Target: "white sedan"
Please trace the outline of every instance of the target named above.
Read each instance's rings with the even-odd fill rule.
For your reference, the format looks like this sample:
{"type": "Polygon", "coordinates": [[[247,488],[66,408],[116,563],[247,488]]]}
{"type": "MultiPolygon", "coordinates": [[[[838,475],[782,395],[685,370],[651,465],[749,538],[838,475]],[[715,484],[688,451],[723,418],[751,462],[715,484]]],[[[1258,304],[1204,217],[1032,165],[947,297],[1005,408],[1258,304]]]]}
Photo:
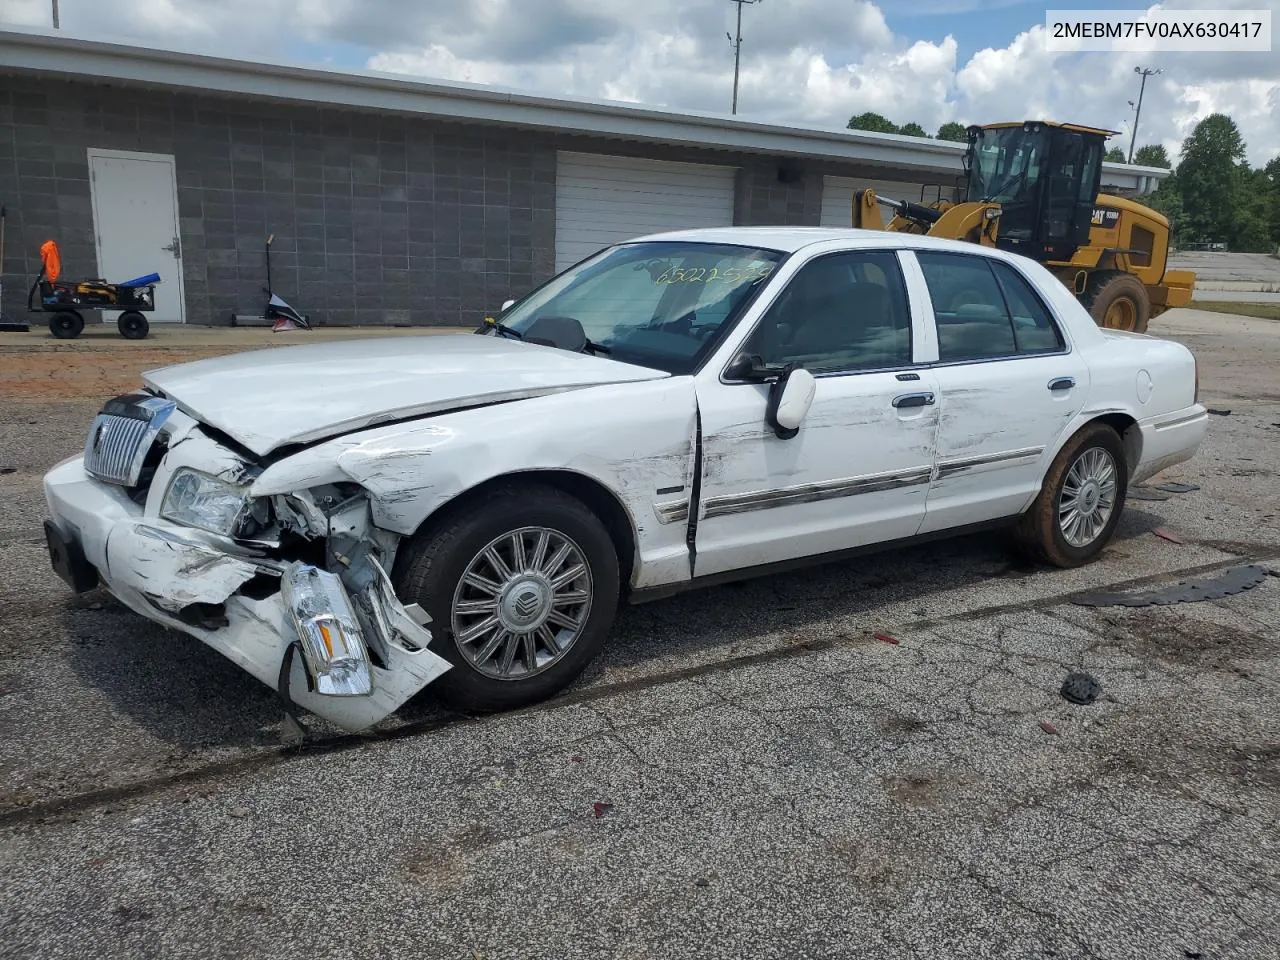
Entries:
{"type": "Polygon", "coordinates": [[[83,454],[61,463],[45,477],[52,565],[78,591],[101,585],[140,615],[201,639],[300,706],[351,730],[378,722],[427,685],[454,706],[478,711],[531,704],[564,688],[606,644],[618,604],[875,548],[1006,524],[1039,560],[1070,567],[1092,560],[1114,533],[1129,485],[1193,456],[1208,429],[1193,354],[1177,343],[1099,329],[1057,279],[1032,261],[974,245],[905,235],[811,228],[729,228],[658,235],[611,247],[561,274],[470,334],[388,338],[267,349],[148,372],[140,391],[111,400],[93,422],[83,454]]]}

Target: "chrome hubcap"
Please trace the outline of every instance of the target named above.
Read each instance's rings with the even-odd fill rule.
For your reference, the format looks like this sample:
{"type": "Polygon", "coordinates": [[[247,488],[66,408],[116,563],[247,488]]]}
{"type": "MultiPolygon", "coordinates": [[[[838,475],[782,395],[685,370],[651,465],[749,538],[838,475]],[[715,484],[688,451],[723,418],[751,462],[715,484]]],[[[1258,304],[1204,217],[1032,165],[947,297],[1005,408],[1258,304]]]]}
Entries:
{"type": "Polygon", "coordinates": [[[1106,527],[1114,511],[1117,488],[1117,473],[1115,461],[1105,449],[1095,447],[1084,451],[1073,463],[1067,474],[1059,500],[1059,525],[1064,539],[1073,547],[1084,547],[1093,543],[1106,527]]]}
{"type": "Polygon", "coordinates": [[[592,583],[590,569],[579,546],[563,534],[544,527],[525,527],[494,539],[479,552],[468,565],[455,592],[451,614],[453,634],[459,650],[471,666],[486,676],[506,680],[522,679],[543,671],[562,659],[580,635],[590,612],[592,583]]]}

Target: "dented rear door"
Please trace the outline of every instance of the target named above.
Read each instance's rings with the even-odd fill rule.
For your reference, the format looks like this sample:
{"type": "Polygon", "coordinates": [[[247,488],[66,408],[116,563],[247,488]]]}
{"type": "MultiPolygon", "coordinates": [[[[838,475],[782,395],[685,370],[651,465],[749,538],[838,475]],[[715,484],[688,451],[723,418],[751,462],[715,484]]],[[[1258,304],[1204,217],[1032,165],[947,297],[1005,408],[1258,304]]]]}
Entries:
{"type": "Polygon", "coordinates": [[[1089,395],[1089,370],[1046,304],[1022,274],[1004,262],[983,256],[920,250],[915,253],[927,284],[938,337],[938,362],[933,369],[938,388],[937,467],[921,532],[931,532],[1020,514],[1037,492],[1048,465],[1089,395]]]}

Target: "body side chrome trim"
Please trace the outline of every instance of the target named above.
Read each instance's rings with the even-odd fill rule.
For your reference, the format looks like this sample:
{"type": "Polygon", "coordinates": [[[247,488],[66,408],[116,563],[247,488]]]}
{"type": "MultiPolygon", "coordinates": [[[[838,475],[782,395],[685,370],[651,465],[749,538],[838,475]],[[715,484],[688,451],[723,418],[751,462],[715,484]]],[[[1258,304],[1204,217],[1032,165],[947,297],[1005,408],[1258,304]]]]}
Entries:
{"type": "Polygon", "coordinates": [[[1198,413],[1169,420],[1150,424],[1154,430],[1162,430],[1195,422],[1208,418],[1208,412],[1204,411],[1198,413]]]}
{"type": "Polygon", "coordinates": [[[930,483],[932,468],[923,466],[908,470],[842,479],[708,498],[702,517],[710,518],[793,504],[813,502],[930,483]]]}
{"type": "Polygon", "coordinates": [[[654,503],[654,511],[660,523],[667,524],[686,521],[688,519],[689,505],[687,501],[667,503],[654,503]]]}
{"type": "Polygon", "coordinates": [[[941,479],[980,466],[1038,458],[1044,451],[1044,446],[1037,446],[987,455],[956,459],[939,462],[936,469],[937,479],[941,479]]]}

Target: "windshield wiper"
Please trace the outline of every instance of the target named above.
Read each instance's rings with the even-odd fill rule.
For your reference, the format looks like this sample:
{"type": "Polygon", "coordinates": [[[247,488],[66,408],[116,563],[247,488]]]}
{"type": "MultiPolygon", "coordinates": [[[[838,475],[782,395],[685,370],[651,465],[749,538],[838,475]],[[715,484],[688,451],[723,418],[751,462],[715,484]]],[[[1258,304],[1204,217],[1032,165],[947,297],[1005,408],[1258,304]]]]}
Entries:
{"type": "Polygon", "coordinates": [[[594,354],[609,355],[613,353],[612,349],[604,345],[588,339],[584,339],[585,346],[594,354]]]}
{"type": "Polygon", "coordinates": [[[495,335],[503,335],[507,337],[519,340],[524,340],[524,335],[519,331],[491,317],[486,317],[482,326],[475,331],[476,334],[482,335],[491,330],[495,331],[495,335]]]}

